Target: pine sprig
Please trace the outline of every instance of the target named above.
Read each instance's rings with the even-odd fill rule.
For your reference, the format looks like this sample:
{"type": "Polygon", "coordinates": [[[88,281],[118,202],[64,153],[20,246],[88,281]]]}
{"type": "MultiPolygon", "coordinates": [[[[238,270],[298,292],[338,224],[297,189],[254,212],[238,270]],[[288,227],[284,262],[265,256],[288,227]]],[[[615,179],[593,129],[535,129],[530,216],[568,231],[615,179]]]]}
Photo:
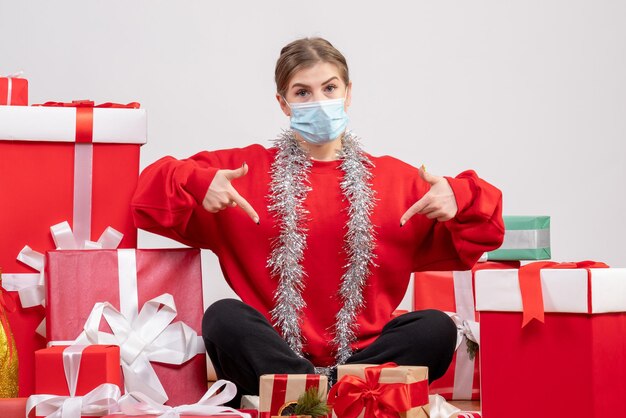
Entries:
{"type": "Polygon", "coordinates": [[[313,387],[300,396],[294,409],[294,415],[309,415],[313,417],[325,417],[330,412],[326,402],[322,400],[319,394],[318,388],[313,387]]]}

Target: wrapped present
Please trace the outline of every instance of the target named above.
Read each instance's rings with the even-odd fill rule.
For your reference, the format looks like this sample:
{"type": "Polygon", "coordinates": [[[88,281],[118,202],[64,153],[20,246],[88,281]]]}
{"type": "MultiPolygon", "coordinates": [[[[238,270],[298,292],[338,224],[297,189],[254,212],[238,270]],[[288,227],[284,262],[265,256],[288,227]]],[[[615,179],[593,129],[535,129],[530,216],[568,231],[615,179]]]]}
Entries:
{"type": "Polygon", "coordinates": [[[0,263],[5,273],[4,287],[8,289],[18,309],[9,315],[15,338],[20,364],[20,396],[29,396],[34,390],[34,352],[45,346],[45,339],[35,332],[46,313],[39,300],[25,302],[17,292],[41,295],[33,289],[42,284],[43,256],[31,257],[31,248],[41,253],[58,247],[48,230],[54,225],[67,225],[73,228],[73,234],[58,232],[66,247],[78,248],[104,246],[96,240],[109,226],[124,235],[119,247],[126,248],[136,247],[137,232],[132,220],[130,201],[135,188],[139,172],[139,146],[146,142],[146,113],[135,104],[130,104],[128,108],[102,107],[94,107],[93,103],[81,102],[71,107],[49,106],[0,106],[0,188],[3,198],[3,209],[0,213],[0,226],[4,239],[0,240],[0,263]]]}
{"type": "Polygon", "coordinates": [[[413,310],[436,309],[447,312],[452,318],[457,326],[457,348],[450,366],[446,373],[440,378],[430,384],[430,394],[439,394],[450,400],[475,400],[480,399],[479,357],[476,353],[480,339],[478,327],[479,315],[475,309],[473,280],[476,271],[486,269],[518,268],[520,264],[517,260],[507,262],[491,262],[477,263],[471,271],[440,271],[418,272],[414,274],[413,310]]]}
{"type": "Polygon", "coordinates": [[[24,106],[28,105],[28,83],[27,79],[21,78],[22,73],[18,72],[7,76],[0,76],[0,105],[24,106]]]}
{"type": "Polygon", "coordinates": [[[550,216],[504,216],[505,232],[503,244],[497,249],[493,251],[485,253],[481,261],[492,260],[546,260],[551,258],[550,235],[550,216]]]}
{"type": "Polygon", "coordinates": [[[47,291],[47,334],[52,341],[120,345],[126,390],[141,392],[162,403],[168,401],[169,406],[193,403],[204,394],[207,382],[204,344],[200,336],[203,311],[200,251],[196,249],[139,250],[121,249],[117,250],[67,251],[51,251],[47,253],[46,269],[47,291]]]}
{"type": "Polygon", "coordinates": [[[337,383],[331,388],[328,398],[328,402],[333,411],[333,416],[339,418],[376,417],[380,416],[389,417],[397,416],[403,418],[425,418],[429,416],[428,409],[429,402],[428,391],[428,371],[427,367],[407,366],[398,366],[393,363],[387,363],[382,365],[369,365],[359,364],[339,365],[337,372],[337,383]]]}
{"type": "Polygon", "coordinates": [[[526,265],[517,270],[486,270],[475,273],[476,305],[481,317],[481,351],[482,408],[484,416],[518,418],[538,415],[548,417],[573,416],[591,418],[623,415],[626,390],[626,284],[626,268],[608,268],[600,262],[560,263],[539,262],[526,265]]]}
{"type": "Polygon", "coordinates": [[[163,405],[141,392],[130,392],[122,397],[119,401],[120,414],[110,415],[104,418],[111,418],[134,417],[140,418],[173,417],[187,418],[196,417],[225,417],[256,418],[256,410],[251,414],[247,412],[223,406],[226,403],[232,400],[236,395],[237,390],[235,385],[231,382],[224,380],[217,380],[196,403],[174,407],[163,405]]]}
{"type": "Polygon", "coordinates": [[[34,418],[35,416],[32,410],[30,414],[26,415],[25,414],[27,398],[0,398],[0,410],[2,413],[2,418],[34,418]]]}
{"type": "Polygon", "coordinates": [[[18,397],[18,362],[17,351],[15,345],[15,340],[8,321],[7,313],[15,311],[16,307],[11,298],[2,286],[2,271],[0,268],[0,398],[18,397]]]}
{"type": "Polygon", "coordinates": [[[326,400],[328,381],[327,377],[322,375],[308,374],[269,374],[260,376],[259,399],[259,414],[260,418],[269,418],[275,415],[280,415],[284,410],[297,402],[299,397],[312,388],[317,388],[320,399],[326,400]]]}
{"type": "Polygon", "coordinates": [[[26,410],[27,414],[35,410],[38,416],[57,416],[65,418],[79,418],[83,415],[98,416],[117,411],[121,392],[122,382],[119,364],[120,354],[119,346],[82,346],[74,345],[66,347],[54,347],[37,351],[35,356],[36,362],[36,394],[29,397],[27,401],[26,410]]]}

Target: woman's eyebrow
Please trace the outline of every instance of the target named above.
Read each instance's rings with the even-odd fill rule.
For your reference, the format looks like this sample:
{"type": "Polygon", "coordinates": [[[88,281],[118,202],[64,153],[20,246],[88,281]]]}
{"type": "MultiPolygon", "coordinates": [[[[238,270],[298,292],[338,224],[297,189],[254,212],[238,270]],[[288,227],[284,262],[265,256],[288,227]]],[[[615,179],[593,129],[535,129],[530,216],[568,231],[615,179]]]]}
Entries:
{"type": "MultiPolygon", "coordinates": [[[[310,88],[310,86],[303,83],[295,83],[290,87],[292,88],[297,87],[310,88]]],[[[323,86],[329,83],[334,80],[338,80],[338,76],[334,76],[332,77],[321,84],[323,86]]]]}

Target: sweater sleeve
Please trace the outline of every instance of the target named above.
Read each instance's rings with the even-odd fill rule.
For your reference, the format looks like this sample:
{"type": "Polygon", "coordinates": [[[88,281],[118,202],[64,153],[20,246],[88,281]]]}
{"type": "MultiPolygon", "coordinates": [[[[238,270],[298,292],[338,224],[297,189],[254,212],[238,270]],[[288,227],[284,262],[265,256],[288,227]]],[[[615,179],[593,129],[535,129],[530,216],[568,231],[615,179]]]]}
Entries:
{"type": "Polygon", "coordinates": [[[163,157],[143,170],[139,178],[138,185],[131,203],[132,213],[136,227],[174,239],[188,245],[213,249],[215,238],[215,220],[213,215],[202,208],[202,202],[210,185],[218,170],[223,168],[228,169],[236,168],[242,164],[239,160],[245,161],[240,149],[233,149],[210,152],[204,151],[187,159],[179,160],[169,156],[163,157]]]}
{"type": "MultiPolygon", "coordinates": [[[[501,246],[504,236],[504,225],[502,217],[502,194],[500,190],[478,177],[474,171],[469,170],[459,174],[456,178],[446,177],[454,193],[459,211],[454,218],[445,222],[423,218],[431,223],[422,240],[417,246],[414,261],[414,271],[437,270],[466,270],[471,268],[484,252],[493,250],[501,246]]],[[[423,183],[423,188],[428,186],[423,183]]]]}

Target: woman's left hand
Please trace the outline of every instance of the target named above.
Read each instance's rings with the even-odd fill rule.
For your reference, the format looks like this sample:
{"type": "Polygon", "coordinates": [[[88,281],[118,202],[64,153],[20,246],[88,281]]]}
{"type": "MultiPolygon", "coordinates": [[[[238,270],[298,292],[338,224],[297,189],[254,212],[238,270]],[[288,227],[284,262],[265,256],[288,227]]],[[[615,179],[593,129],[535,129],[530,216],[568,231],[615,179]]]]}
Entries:
{"type": "Polygon", "coordinates": [[[418,214],[424,215],[430,219],[436,219],[441,222],[452,219],[457,214],[458,208],[455,196],[451,187],[446,179],[440,176],[435,176],[426,172],[423,166],[419,169],[420,177],[425,181],[431,185],[430,189],[427,193],[405,212],[400,221],[402,227],[413,215],[418,214]]]}

